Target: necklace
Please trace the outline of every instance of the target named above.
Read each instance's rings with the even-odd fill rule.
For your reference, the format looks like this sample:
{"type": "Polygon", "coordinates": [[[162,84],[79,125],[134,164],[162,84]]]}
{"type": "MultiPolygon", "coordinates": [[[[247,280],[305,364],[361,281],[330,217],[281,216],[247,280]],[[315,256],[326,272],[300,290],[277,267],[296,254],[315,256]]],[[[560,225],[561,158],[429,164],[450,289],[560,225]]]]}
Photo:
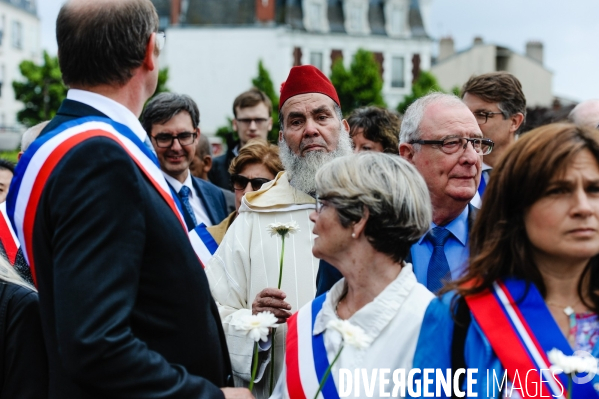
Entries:
{"type": "Polygon", "coordinates": [[[564,306],[550,301],[546,301],[547,305],[548,305],[559,308],[569,317],[574,314],[574,307],[580,303],[580,299],[577,299],[575,303],[571,305],[564,306]]]}

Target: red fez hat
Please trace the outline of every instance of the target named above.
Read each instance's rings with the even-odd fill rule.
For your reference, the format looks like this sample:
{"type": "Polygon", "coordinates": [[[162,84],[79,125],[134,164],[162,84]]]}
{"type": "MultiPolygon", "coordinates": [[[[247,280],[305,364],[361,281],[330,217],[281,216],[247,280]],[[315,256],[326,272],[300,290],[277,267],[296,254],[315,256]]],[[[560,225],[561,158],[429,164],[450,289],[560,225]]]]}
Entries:
{"type": "Polygon", "coordinates": [[[286,81],[281,86],[281,92],[279,105],[279,109],[281,109],[286,100],[296,95],[308,93],[320,93],[326,95],[332,99],[336,104],[340,106],[340,102],[336,91],[330,80],[317,68],[311,65],[297,66],[292,68],[286,81]]]}

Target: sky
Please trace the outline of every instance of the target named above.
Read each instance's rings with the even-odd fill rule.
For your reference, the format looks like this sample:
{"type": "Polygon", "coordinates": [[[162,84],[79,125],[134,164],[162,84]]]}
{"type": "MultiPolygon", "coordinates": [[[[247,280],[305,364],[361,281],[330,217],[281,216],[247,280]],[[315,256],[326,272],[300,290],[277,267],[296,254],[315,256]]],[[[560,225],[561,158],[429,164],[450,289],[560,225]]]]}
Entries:
{"type": "MultiPolygon", "coordinates": [[[[474,37],[479,36],[487,43],[501,45],[519,53],[524,53],[527,40],[541,41],[544,45],[544,64],[553,74],[553,94],[577,101],[599,98],[599,47],[596,41],[599,36],[599,24],[596,19],[599,14],[599,0],[504,0],[497,2],[474,0],[430,0],[430,11],[427,29],[429,35],[436,40],[449,35],[454,38],[456,52],[471,46],[474,37]]],[[[59,9],[65,0],[38,0],[38,10],[42,26],[42,46],[52,54],[56,54],[55,22],[59,9]]],[[[434,47],[436,53],[437,43],[434,47]]]]}

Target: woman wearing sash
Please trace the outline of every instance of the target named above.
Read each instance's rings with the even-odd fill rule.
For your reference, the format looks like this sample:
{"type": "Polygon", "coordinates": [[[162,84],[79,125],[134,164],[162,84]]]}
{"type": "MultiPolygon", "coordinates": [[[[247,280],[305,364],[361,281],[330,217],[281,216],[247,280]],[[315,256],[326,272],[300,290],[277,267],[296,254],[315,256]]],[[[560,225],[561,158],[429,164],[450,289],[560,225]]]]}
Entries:
{"type": "MultiPolygon", "coordinates": [[[[468,382],[457,369],[478,369],[471,379],[471,390],[481,397],[557,397],[588,398],[598,397],[594,387],[599,387],[597,378],[575,379],[568,393],[568,375],[559,374],[554,377],[549,368],[548,352],[557,349],[569,356],[578,350],[598,357],[599,322],[597,316],[599,302],[599,132],[569,124],[551,124],[531,131],[513,145],[494,170],[486,190],[482,208],[471,232],[469,268],[464,276],[445,288],[446,294],[430,303],[426,312],[414,360],[414,368],[453,369],[460,382],[458,388],[465,391],[468,382]]],[[[452,397],[451,391],[436,397],[452,397]]]]}
{"type": "Polygon", "coordinates": [[[338,393],[353,389],[347,374],[340,378],[340,369],[347,369],[352,375],[355,369],[366,369],[368,389],[361,383],[361,397],[378,397],[381,392],[392,393],[392,370],[410,367],[422,319],[428,303],[433,299],[433,294],[417,282],[411,266],[403,261],[413,243],[428,230],[431,220],[431,204],[425,182],[414,167],[398,156],[379,153],[363,153],[335,159],[321,168],[316,175],[317,189],[317,205],[310,217],[315,224],[313,232],[317,237],[314,242],[313,255],[335,266],[344,277],[333,286],[330,291],[307,304],[288,320],[285,367],[272,398],[313,398],[326,371],[343,346],[343,350],[335,363],[319,397],[336,398],[338,393]],[[340,333],[332,328],[329,323],[345,319],[363,331],[370,344],[366,348],[358,349],[343,341],[340,333]],[[372,372],[381,368],[389,369],[384,377],[388,382],[381,385],[378,375],[372,379],[372,372]]]}

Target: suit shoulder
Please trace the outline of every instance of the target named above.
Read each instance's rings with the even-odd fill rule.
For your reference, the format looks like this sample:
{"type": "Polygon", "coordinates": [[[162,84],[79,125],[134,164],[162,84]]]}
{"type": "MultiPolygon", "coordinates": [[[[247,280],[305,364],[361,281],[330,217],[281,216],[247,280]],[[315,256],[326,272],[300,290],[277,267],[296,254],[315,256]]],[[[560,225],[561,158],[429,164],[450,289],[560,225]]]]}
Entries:
{"type": "Polygon", "coordinates": [[[222,189],[214,184],[208,181],[192,176],[192,178],[200,188],[202,190],[205,192],[207,191],[218,197],[223,197],[224,199],[224,194],[222,189]]]}

